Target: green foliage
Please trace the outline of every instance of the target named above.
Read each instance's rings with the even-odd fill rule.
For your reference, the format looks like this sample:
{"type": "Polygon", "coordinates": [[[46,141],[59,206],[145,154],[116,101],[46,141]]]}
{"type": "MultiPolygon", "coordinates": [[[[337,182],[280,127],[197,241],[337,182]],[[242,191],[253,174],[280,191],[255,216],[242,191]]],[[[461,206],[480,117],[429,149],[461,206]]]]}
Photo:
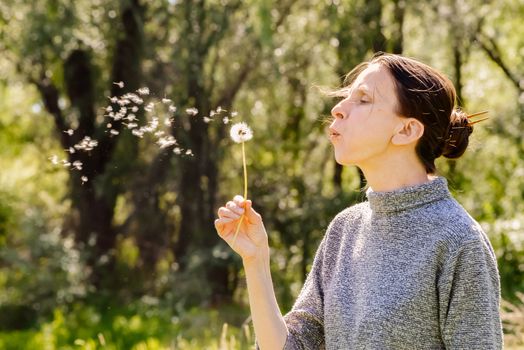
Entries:
{"type": "MultiPolygon", "coordinates": [[[[89,306],[75,304],[70,309],[58,308],[54,310],[52,320],[43,323],[35,329],[5,333],[0,332],[0,348],[7,350],[22,350],[37,349],[56,350],[82,349],[86,350],[97,349],[165,350],[174,348],[184,350],[209,349],[226,350],[237,349],[242,350],[251,348],[254,343],[253,334],[248,325],[240,323],[235,327],[220,318],[218,311],[201,311],[196,309],[190,310],[182,315],[172,316],[167,310],[140,303],[136,303],[124,309],[114,310],[106,310],[102,313],[89,306]]],[[[239,311],[230,309],[226,312],[231,315],[239,311]]]]}

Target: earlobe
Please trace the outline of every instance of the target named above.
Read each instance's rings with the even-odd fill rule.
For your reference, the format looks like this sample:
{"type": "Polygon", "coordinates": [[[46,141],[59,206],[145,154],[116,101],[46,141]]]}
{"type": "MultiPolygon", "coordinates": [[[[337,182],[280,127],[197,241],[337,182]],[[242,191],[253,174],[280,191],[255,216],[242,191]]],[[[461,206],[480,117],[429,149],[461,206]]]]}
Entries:
{"type": "Polygon", "coordinates": [[[424,132],[424,125],[418,120],[413,118],[409,118],[404,122],[400,123],[397,127],[391,141],[395,145],[404,145],[409,144],[415,142],[420,138],[421,138],[424,132]]]}

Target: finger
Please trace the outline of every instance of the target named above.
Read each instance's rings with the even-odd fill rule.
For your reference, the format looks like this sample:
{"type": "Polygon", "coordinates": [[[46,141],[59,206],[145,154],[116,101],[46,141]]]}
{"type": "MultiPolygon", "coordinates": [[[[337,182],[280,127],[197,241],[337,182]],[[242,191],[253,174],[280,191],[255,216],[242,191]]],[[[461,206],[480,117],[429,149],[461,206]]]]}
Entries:
{"type": "Polygon", "coordinates": [[[228,226],[227,224],[233,221],[233,220],[226,218],[222,218],[224,219],[216,219],[214,223],[216,229],[219,235],[220,236],[225,239],[226,237],[230,235],[233,229],[229,227],[228,226]]]}
{"type": "Polygon", "coordinates": [[[241,214],[238,214],[224,207],[220,207],[222,208],[219,208],[218,213],[219,218],[230,218],[235,220],[239,218],[240,218],[241,214]]]}
{"type": "Polygon", "coordinates": [[[239,206],[234,202],[232,201],[230,201],[226,203],[226,207],[230,210],[240,215],[244,214],[245,210],[239,206]]]}
{"type": "Polygon", "coordinates": [[[243,207],[243,205],[242,205],[245,201],[243,197],[240,195],[236,195],[233,199],[233,200],[239,207],[243,207]]]}

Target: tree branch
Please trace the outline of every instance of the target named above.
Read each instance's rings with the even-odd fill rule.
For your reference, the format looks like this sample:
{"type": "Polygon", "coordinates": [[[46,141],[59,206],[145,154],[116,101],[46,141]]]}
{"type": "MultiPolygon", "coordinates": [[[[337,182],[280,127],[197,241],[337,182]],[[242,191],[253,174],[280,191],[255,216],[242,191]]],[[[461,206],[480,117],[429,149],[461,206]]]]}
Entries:
{"type": "Polygon", "coordinates": [[[521,79],[512,71],[502,57],[500,50],[497,44],[494,39],[485,35],[482,35],[482,33],[478,33],[476,37],[477,42],[481,48],[490,58],[503,72],[506,76],[520,92],[523,90],[520,83],[521,79]]]}

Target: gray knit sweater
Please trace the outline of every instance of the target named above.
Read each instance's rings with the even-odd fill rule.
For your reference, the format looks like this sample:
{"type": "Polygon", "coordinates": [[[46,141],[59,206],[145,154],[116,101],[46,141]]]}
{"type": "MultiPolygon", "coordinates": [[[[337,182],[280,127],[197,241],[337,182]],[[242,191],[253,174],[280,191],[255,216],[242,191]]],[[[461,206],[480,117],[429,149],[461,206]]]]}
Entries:
{"type": "Polygon", "coordinates": [[[284,316],[289,332],[284,349],[497,349],[503,346],[502,329],[499,314],[500,282],[495,255],[487,237],[479,225],[450,194],[445,177],[438,177],[431,182],[387,192],[373,192],[370,188],[366,193],[368,201],[349,207],[337,215],[330,224],[316,254],[312,267],[301,292],[291,311],[284,316]]]}

